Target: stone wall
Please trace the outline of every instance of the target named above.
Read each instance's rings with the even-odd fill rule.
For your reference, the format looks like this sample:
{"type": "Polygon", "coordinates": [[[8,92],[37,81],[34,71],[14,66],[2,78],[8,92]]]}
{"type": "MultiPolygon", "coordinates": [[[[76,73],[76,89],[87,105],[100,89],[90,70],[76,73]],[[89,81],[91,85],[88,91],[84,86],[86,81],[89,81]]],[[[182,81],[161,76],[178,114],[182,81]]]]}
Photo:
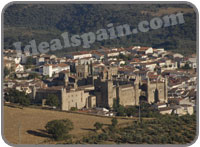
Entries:
{"type": "Polygon", "coordinates": [[[96,97],[94,96],[90,98],[90,105],[88,100],[89,94],[89,92],[84,92],[84,90],[68,90],[67,92],[65,88],[61,88],[63,89],[54,90],[50,89],[49,90],[43,89],[39,89],[41,90],[36,91],[35,102],[40,103],[42,103],[42,100],[47,98],[49,96],[47,95],[53,94],[57,96],[61,104],[61,110],[65,110],[67,111],[71,109],[73,107],[78,108],[76,109],[81,109],[85,107],[92,106],[96,106],[96,97]]]}
{"type": "Polygon", "coordinates": [[[167,102],[168,99],[167,94],[167,83],[165,82],[152,82],[148,81],[147,84],[147,97],[148,103],[161,102],[167,102]]]}
{"type": "Polygon", "coordinates": [[[89,94],[90,93],[86,93],[82,90],[71,90],[66,92],[64,91],[63,90],[62,97],[62,103],[61,110],[67,110],[65,111],[72,109],[70,108],[74,107],[78,109],[80,109],[87,106],[87,101],[89,94]]]}
{"type": "Polygon", "coordinates": [[[118,90],[117,94],[118,93],[117,97],[119,100],[119,104],[125,106],[135,105],[136,102],[135,93],[134,87],[131,85],[127,87],[124,87],[120,86],[116,89],[118,90]]]}
{"type": "Polygon", "coordinates": [[[77,65],[76,68],[76,72],[78,77],[81,78],[87,78],[87,77],[89,74],[89,66],[87,65],[77,65]]]}

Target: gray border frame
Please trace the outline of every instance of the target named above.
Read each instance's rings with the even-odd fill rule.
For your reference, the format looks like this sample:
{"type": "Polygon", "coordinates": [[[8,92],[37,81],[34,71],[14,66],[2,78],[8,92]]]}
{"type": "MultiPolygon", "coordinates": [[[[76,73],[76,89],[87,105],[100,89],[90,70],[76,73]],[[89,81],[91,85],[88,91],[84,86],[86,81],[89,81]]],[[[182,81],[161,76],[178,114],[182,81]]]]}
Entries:
{"type": "MultiPolygon", "coordinates": [[[[125,146],[129,147],[134,146],[142,146],[147,147],[151,146],[152,147],[156,146],[160,147],[164,146],[168,147],[169,146],[174,146],[178,147],[189,146],[195,143],[197,140],[199,136],[199,13],[197,8],[193,3],[186,1],[14,1],[7,3],[4,7],[1,12],[1,21],[2,19],[1,28],[1,38],[2,36],[1,43],[2,43],[1,48],[1,52],[2,56],[1,57],[1,66],[2,64],[1,73],[1,96],[2,98],[3,96],[3,87],[4,77],[3,79],[4,70],[3,72],[4,66],[3,62],[4,38],[4,31],[3,33],[4,25],[4,13],[7,8],[12,5],[17,4],[178,4],[185,4],[191,6],[194,10],[196,14],[196,32],[197,30],[196,39],[196,50],[198,65],[197,71],[198,75],[197,77],[198,81],[197,87],[198,89],[197,93],[196,106],[196,115],[197,121],[196,134],[195,138],[191,143],[185,144],[151,144],[147,145],[143,144],[126,144],[118,145],[119,146],[125,146]]],[[[37,144],[13,144],[7,141],[4,135],[4,112],[3,105],[4,107],[3,98],[1,100],[1,136],[5,143],[11,146],[20,146],[24,147],[28,146],[32,147],[37,146],[53,146],[51,147],[58,146],[66,146],[66,144],[53,145],[51,144],[47,145],[41,144],[35,145],[37,144]]],[[[116,146],[118,144],[108,145],[93,145],[88,144],[84,146],[104,146],[104,147],[108,146],[112,147],[116,146]]],[[[79,147],[83,145],[80,145],[70,144],[67,146],[72,146],[79,147]]]]}

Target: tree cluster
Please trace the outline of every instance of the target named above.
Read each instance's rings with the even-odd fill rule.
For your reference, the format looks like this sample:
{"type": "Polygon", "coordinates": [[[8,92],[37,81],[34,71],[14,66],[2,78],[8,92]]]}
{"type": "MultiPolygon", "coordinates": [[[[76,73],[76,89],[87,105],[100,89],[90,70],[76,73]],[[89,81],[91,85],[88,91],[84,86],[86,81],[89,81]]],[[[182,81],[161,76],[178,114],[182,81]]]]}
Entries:
{"type": "Polygon", "coordinates": [[[9,89],[8,92],[5,93],[5,100],[9,102],[21,104],[20,105],[26,106],[30,105],[30,99],[29,95],[26,95],[25,92],[23,92],[13,89],[9,89]]]}
{"type": "Polygon", "coordinates": [[[51,134],[54,139],[58,141],[68,139],[70,138],[69,131],[71,131],[73,128],[73,123],[68,119],[64,119],[62,120],[53,120],[47,123],[45,127],[48,133],[51,134]]]}
{"type": "Polygon", "coordinates": [[[160,116],[156,118],[147,120],[143,120],[142,122],[135,121],[131,124],[125,127],[119,128],[113,128],[109,126],[108,129],[103,129],[106,130],[102,133],[86,137],[83,137],[82,141],[83,143],[92,144],[97,144],[104,143],[107,141],[109,141],[116,144],[166,144],[185,144],[190,143],[195,139],[196,133],[196,116],[195,114],[193,115],[178,116],[172,115],[166,115],[160,116]]]}

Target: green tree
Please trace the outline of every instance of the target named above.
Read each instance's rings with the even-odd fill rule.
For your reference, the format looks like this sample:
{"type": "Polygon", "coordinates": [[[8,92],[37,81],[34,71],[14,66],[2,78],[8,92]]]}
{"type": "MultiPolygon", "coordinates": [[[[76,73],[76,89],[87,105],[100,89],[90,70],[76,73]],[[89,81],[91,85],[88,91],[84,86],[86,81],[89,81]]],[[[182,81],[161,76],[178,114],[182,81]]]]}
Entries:
{"type": "Polygon", "coordinates": [[[28,58],[27,56],[26,65],[34,65],[35,63],[35,59],[33,57],[29,56],[28,58]]]}
{"type": "Polygon", "coordinates": [[[30,57],[27,57],[25,68],[27,69],[32,67],[35,63],[35,59],[33,57],[29,56],[30,57]]]}
{"type": "Polygon", "coordinates": [[[29,96],[25,94],[26,93],[22,91],[22,92],[15,89],[9,89],[7,93],[5,95],[5,100],[13,103],[19,103],[21,105],[26,106],[30,105],[30,98],[29,96]]]}
{"type": "Polygon", "coordinates": [[[4,77],[5,77],[10,74],[10,70],[6,67],[4,69],[4,77]]]}
{"type": "Polygon", "coordinates": [[[30,105],[30,98],[29,97],[25,95],[26,96],[22,96],[18,99],[20,100],[18,101],[20,105],[26,106],[30,105]]]}
{"type": "Polygon", "coordinates": [[[96,129],[96,131],[102,128],[103,124],[99,122],[96,122],[94,125],[94,126],[96,129]]]}
{"type": "Polygon", "coordinates": [[[102,133],[98,135],[98,139],[103,141],[107,141],[108,139],[108,135],[106,133],[102,133]]]}
{"type": "Polygon", "coordinates": [[[74,128],[73,125],[73,123],[68,119],[64,119],[62,120],[53,120],[47,123],[45,127],[48,133],[51,134],[52,134],[53,138],[56,140],[62,140],[67,139],[71,136],[68,133],[74,128]]]}
{"type": "Polygon", "coordinates": [[[118,120],[115,118],[114,118],[110,121],[112,122],[112,126],[114,126],[114,127],[118,124],[118,120]]]}
{"type": "Polygon", "coordinates": [[[35,73],[30,73],[28,77],[28,79],[40,78],[39,77],[39,75],[35,73]]]}
{"type": "Polygon", "coordinates": [[[70,111],[71,110],[72,111],[76,111],[79,110],[75,107],[71,107],[70,111]]]}
{"type": "Polygon", "coordinates": [[[117,116],[125,116],[126,114],[126,110],[124,106],[120,105],[117,109],[117,116]]]}
{"type": "Polygon", "coordinates": [[[131,107],[130,107],[126,109],[126,115],[130,117],[131,116],[137,116],[138,114],[138,108],[135,106],[131,107]]]}
{"type": "Polygon", "coordinates": [[[190,63],[186,63],[184,67],[181,68],[186,69],[191,69],[190,65],[188,64],[190,63]]]}
{"type": "Polygon", "coordinates": [[[119,107],[117,99],[115,99],[117,98],[113,99],[113,110],[117,111],[118,106],[119,107]]]}
{"type": "Polygon", "coordinates": [[[57,106],[61,105],[59,104],[59,100],[57,96],[53,94],[52,94],[48,95],[48,96],[46,100],[46,105],[53,106],[59,107],[57,106]]]}

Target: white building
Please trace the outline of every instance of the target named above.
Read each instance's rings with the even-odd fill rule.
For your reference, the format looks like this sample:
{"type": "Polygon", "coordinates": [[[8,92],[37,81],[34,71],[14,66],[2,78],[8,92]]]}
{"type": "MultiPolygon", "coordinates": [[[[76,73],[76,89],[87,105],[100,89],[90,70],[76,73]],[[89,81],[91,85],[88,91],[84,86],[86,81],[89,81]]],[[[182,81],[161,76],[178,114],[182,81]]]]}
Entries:
{"type": "Polygon", "coordinates": [[[40,57],[36,58],[36,65],[40,65],[44,64],[45,60],[45,58],[43,57],[40,57]]]}
{"type": "Polygon", "coordinates": [[[173,110],[172,108],[166,107],[164,108],[160,108],[159,110],[160,114],[172,114],[173,110]]]}
{"type": "Polygon", "coordinates": [[[173,106],[174,112],[176,114],[180,116],[188,114],[191,115],[194,113],[194,110],[193,106],[184,104],[180,105],[173,106]]]}
{"type": "Polygon", "coordinates": [[[146,68],[147,68],[151,71],[155,71],[154,70],[157,65],[156,63],[147,63],[145,64],[144,64],[146,68]]]}
{"type": "Polygon", "coordinates": [[[153,48],[151,47],[141,47],[136,51],[141,54],[141,53],[144,54],[148,54],[153,53],[153,48]]]}
{"type": "Polygon", "coordinates": [[[24,67],[20,64],[16,64],[15,68],[15,72],[24,72],[24,67]]]}
{"type": "Polygon", "coordinates": [[[21,58],[19,57],[15,57],[14,60],[16,64],[19,64],[21,62],[21,58]]]}
{"type": "Polygon", "coordinates": [[[197,58],[190,58],[188,59],[190,63],[190,66],[193,68],[197,68],[197,58]]]}
{"type": "Polygon", "coordinates": [[[177,67],[177,62],[172,61],[174,62],[170,61],[172,60],[166,60],[164,61],[159,61],[159,65],[162,69],[162,71],[165,70],[172,70],[177,69],[178,65],[177,67]]]}
{"type": "Polygon", "coordinates": [[[107,57],[112,57],[119,56],[120,53],[117,51],[113,51],[111,52],[107,52],[107,57]]]}
{"type": "Polygon", "coordinates": [[[74,59],[79,59],[92,57],[92,54],[86,51],[81,51],[83,52],[77,52],[67,55],[67,57],[74,59]]]}
{"type": "Polygon", "coordinates": [[[183,55],[182,55],[178,53],[172,55],[174,56],[172,57],[177,58],[183,58],[183,55]]]}
{"type": "Polygon", "coordinates": [[[156,105],[156,103],[152,106],[156,109],[165,108],[167,107],[167,104],[165,103],[157,103],[156,105]]]}
{"type": "Polygon", "coordinates": [[[158,54],[162,54],[166,52],[164,48],[157,48],[159,49],[154,49],[156,50],[158,54]]]}
{"type": "Polygon", "coordinates": [[[47,76],[52,77],[53,74],[58,73],[65,70],[70,70],[70,66],[66,64],[62,63],[60,64],[48,64],[43,66],[43,75],[49,75],[47,76]]]}

